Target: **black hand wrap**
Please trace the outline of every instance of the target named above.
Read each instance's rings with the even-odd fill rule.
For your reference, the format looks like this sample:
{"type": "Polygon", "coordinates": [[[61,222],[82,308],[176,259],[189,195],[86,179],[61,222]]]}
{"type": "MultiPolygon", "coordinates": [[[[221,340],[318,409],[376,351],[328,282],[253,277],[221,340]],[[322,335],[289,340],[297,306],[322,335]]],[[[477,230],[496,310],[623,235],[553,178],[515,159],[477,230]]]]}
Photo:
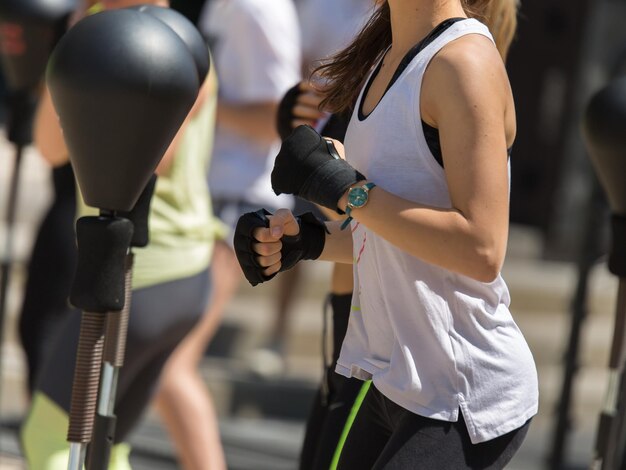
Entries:
{"type": "MultiPolygon", "coordinates": [[[[301,260],[311,260],[316,259],[321,255],[325,242],[326,226],[310,212],[296,217],[300,230],[297,236],[282,236],[281,263],[280,272],[290,269],[301,260]]],[[[276,274],[267,277],[262,273],[266,269],[257,262],[258,255],[254,250],[252,245],[258,241],[253,237],[253,231],[260,227],[269,227],[269,220],[267,216],[272,214],[264,209],[244,214],[239,218],[234,235],[234,247],[238,261],[246,278],[253,287],[273,278],[276,274]]]]}
{"type": "Polygon", "coordinates": [[[274,191],[277,195],[284,193],[295,195],[343,214],[337,207],[337,203],[346,190],[355,183],[366,179],[363,175],[339,157],[333,144],[324,139],[314,130],[309,126],[299,126],[293,132],[283,143],[275,161],[271,177],[272,186],[274,191]]]}
{"type": "Polygon", "coordinates": [[[293,130],[292,122],[295,118],[294,114],[294,110],[298,97],[302,93],[298,83],[286,92],[278,106],[277,115],[276,127],[281,140],[286,140],[293,130]]]}

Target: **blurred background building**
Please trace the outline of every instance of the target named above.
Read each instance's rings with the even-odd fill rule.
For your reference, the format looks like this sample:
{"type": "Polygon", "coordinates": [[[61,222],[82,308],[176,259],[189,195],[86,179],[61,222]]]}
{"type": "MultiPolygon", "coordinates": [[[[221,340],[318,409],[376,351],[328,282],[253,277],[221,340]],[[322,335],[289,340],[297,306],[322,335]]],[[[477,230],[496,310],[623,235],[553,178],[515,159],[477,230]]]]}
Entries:
{"type": "MultiPolygon", "coordinates": [[[[522,0],[519,29],[508,64],[518,115],[518,136],[512,158],[511,218],[512,227],[504,275],[512,291],[512,310],[534,353],[540,373],[541,406],[528,439],[509,468],[523,470],[546,468],[587,468],[591,460],[598,417],[606,389],[608,352],[611,340],[617,282],[607,271],[605,257],[608,215],[601,193],[594,191],[594,178],[580,133],[581,114],[591,95],[617,74],[626,74],[626,0],[522,0]],[[571,403],[561,410],[566,358],[576,366],[571,381],[571,403]],[[579,350],[568,352],[573,315],[582,319],[579,350]],[[559,416],[565,413],[567,426],[557,431],[559,416]],[[554,455],[557,440],[562,448],[554,455]],[[581,278],[584,292],[580,297],[581,278]]],[[[307,264],[294,312],[284,368],[279,370],[262,357],[249,354],[262,342],[273,320],[273,285],[252,289],[243,285],[227,312],[225,321],[206,355],[202,373],[216,399],[229,469],[295,469],[308,410],[322,370],[323,297],[328,288],[329,266],[307,264]]],[[[0,468],[21,468],[16,433],[25,406],[23,357],[16,337],[15,326],[33,234],[50,198],[49,170],[32,147],[26,153],[20,186],[15,252],[0,253],[0,257],[11,256],[12,271],[7,322],[2,347],[2,379],[0,395],[0,468]]],[[[133,440],[135,468],[177,468],[174,453],[156,416],[150,412],[133,440]]],[[[0,147],[0,242],[5,233],[3,224],[13,157],[11,145],[4,140],[0,147]]],[[[172,5],[196,20],[203,0],[172,0],[172,5]]]]}

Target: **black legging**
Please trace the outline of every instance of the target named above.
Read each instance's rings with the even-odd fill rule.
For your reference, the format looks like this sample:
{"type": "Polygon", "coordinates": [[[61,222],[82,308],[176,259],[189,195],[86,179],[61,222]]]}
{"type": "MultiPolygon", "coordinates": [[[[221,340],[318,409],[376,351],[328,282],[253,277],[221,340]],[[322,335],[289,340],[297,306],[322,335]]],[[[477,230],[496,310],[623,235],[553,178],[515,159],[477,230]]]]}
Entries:
{"type": "Polygon", "coordinates": [[[368,469],[377,470],[439,470],[443,469],[464,470],[501,470],[506,466],[520,447],[528,431],[530,422],[515,430],[492,440],[476,444],[472,444],[461,412],[457,423],[426,418],[410,412],[388,399],[372,385],[365,398],[351,427],[339,459],[338,470],[368,469]]]}
{"type": "Polygon", "coordinates": [[[323,379],[327,385],[318,389],[307,422],[305,436],[300,458],[300,470],[328,470],[331,463],[350,412],[357,396],[362,388],[363,382],[354,378],[349,379],[336,373],[334,370],[347,329],[351,306],[352,293],[340,295],[330,294],[330,303],[332,308],[333,328],[333,338],[332,361],[326,370],[323,379]]]}
{"type": "MultiPolygon", "coordinates": [[[[154,391],[164,364],[177,345],[195,325],[204,312],[208,299],[210,280],[208,270],[194,276],[133,291],[132,297],[125,362],[121,369],[117,388],[115,412],[117,418],[115,442],[122,442],[137,422],[146,408],[154,391]]],[[[43,366],[37,388],[65,411],[69,412],[75,360],[80,324],[80,315],[76,314],[69,317],[57,335],[49,356],[43,366]]]]}
{"type": "Polygon", "coordinates": [[[54,197],[51,205],[39,228],[28,266],[27,280],[19,322],[19,336],[26,355],[28,370],[28,385],[30,392],[34,389],[37,375],[43,359],[46,355],[51,341],[58,325],[73,311],[68,302],[68,297],[73,279],[77,255],[74,231],[74,219],[76,211],[76,196],[74,175],[70,164],[52,170],[54,197]]]}

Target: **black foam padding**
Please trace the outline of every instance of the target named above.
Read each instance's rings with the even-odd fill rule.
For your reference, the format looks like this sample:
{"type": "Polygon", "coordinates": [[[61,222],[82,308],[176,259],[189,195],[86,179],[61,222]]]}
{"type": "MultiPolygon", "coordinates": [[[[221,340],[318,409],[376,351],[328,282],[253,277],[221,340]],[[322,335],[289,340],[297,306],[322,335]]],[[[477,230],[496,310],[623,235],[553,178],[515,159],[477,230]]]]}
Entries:
{"type": "Polygon", "coordinates": [[[626,278],[626,215],[613,215],[611,219],[612,237],[611,249],[610,249],[608,266],[610,271],[617,276],[622,278],[626,278]]]}
{"type": "Polygon", "coordinates": [[[58,43],[51,56],[47,72],[47,80],[53,102],[58,115],[81,192],[87,205],[113,211],[131,211],[141,193],[194,103],[199,91],[198,73],[195,61],[182,39],[165,23],[151,15],[128,9],[117,9],[103,12],[86,17],[69,30],[58,43]]]}
{"type": "Polygon", "coordinates": [[[277,195],[284,193],[295,195],[338,212],[337,203],[348,188],[356,182],[366,180],[364,176],[345,161],[339,157],[333,145],[325,140],[313,129],[309,126],[304,125],[296,128],[288,138],[283,141],[280,151],[276,158],[271,176],[272,188],[277,195]]]}
{"type": "Polygon", "coordinates": [[[134,227],[133,234],[131,241],[131,246],[136,247],[144,247],[148,245],[149,241],[149,220],[150,207],[157,179],[156,173],[151,178],[141,194],[133,209],[129,212],[120,212],[119,215],[131,221],[134,227]]]}
{"type": "Polygon", "coordinates": [[[69,16],[78,4],[78,0],[1,0],[0,5],[0,27],[4,33],[0,37],[0,56],[2,60],[3,70],[9,89],[27,91],[36,91],[43,77],[47,61],[54,46],[66,29],[69,16]]]}
{"type": "Polygon", "coordinates": [[[201,34],[194,24],[182,14],[170,8],[159,7],[152,5],[143,5],[132,8],[144,13],[152,15],[162,21],[178,34],[188,48],[195,61],[198,73],[198,78],[201,85],[205,79],[210,69],[210,57],[208,48],[201,34]]]}
{"type": "Polygon", "coordinates": [[[586,110],[583,123],[584,135],[596,173],[606,193],[613,213],[626,215],[626,94],[626,77],[614,81],[602,89],[593,96],[586,110]]]}
{"type": "Polygon", "coordinates": [[[78,247],[78,262],[75,277],[71,288],[70,299],[71,304],[84,311],[102,313],[121,310],[124,306],[125,294],[125,259],[129,248],[133,230],[132,223],[127,219],[116,217],[81,217],[76,224],[76,231],[78,247]]]}
{"type": "Polygon", "coordinates": [[[286,92],[278,106],[276,122],[276,128],[281,140],[287,139],[293,130],[292,123],[294,119],[293,111],[298,98],[302,92],[299,84],[296,84],[286,92]]]}

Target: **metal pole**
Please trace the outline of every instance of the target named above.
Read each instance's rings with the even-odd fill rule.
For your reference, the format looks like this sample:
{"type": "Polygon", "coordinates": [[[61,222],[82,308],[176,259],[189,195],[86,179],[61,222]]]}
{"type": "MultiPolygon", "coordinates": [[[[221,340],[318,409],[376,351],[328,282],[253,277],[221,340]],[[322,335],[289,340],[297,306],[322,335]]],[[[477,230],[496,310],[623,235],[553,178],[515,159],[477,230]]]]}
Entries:
{"type": "MultiPolygon", "coordinates": [[[[615,428],[614,441],[612,445],[615,450],[614,455],[614,463],[622,470],[626,470],[626,375],[624,372],[626,366],[623,361],[622,366],[622,374],[620,384],[620,392],[618,398],[618,416],[616,420],[615,428]]],[[[620,315],[626,318],[626,278],[622,277],[619,283],[616,315],[620,315]]]]}
{"type": "Polygon", "coordinates": [[[592,465],[592,469],[616,470],[620,464],[620,456],[623,452],[619,438],[620,420],[624,421],[624,412],[626,412],[625,394],[626,390],[620,390],[624,371],[624,362],[626,358],[626,278],[620,278],[613,339],[609,363],[610,373],[605,402],[600,418],[597,435],[596,446],[596,454],[592,465]]]}
{"type": "Polygon", "coordinates": [[[563,379],[560,399],[557,406],[557,421],[555,427],[551,452],[548,461],[548,467],[553,470],[563,469],[564,458],[567,448],[567,439],[571,426],[570,412],[573,392],[573,383],[579,368],[578,355],[581,333],[587,313],[588,284],[590,272],[600,255],[599,248],[601,235],[599,229],[603,225],[606,205],[602,190],[597,180],[594,178],[590,200],[588,204],[585,216],[584,237],[578,260],[578,279],[575,293],[571,303],[571,311],[572,319],[568,345],[564,358],[565,362],[563,379]]]}
{"type": "Polygon", "coordinates": [[[68,470],[83,470],[86,454],[87,445],[91,442],[96,408],[98,386],[100,374],[104,341],[104,334],[105,314],[99,313],[83,312],[82,316],[73,385],[69,419],[68,440],[70,444],[70,458],[68,464],[68,470]]]}
{"type": "MultiPolygon", "coordinates": [[[[23,151],[23,144],[16,144],[16,151],[14,164],[9,189],[6,209],[5,226],[5,240],[3,253],[0,253],[0,259],[1,263],[0,268],[0,381],[2,376],[1,363],[2,365],[2,347],[4,336],[4,329],[8,299],[8,293],[10,285],[10,277],[12,261],[14,228],[17,206],[18,191],[23,151]]],[[[0,400],[2,394],[0,390],[0,400]]]]}
{"type": "Polygon", "coordinates": [[[21,166],[23,151],[23,145],[16,145],[15,160],[10,183],[6,209],[5,224],[5,238],[4,249],[2,256],[0,290],[0,341],[2,340],[4,331],[3,328],[5,316],[11,266],[12,258],[14,229],[17,205],[17,200],[21,166]]]}
{"type": "Polygon", "coordinates": [[[125,283],[125,297],[124,308],[120,311],[107,314],[106,321],[103,360],[97,411],[95,418],[94,433],[87,457],[87,470],[106,470],[109,464],[111,448],[114,442],[116,422],[116,417],[114,412],[117,387],[120,370],[124,363],[132,289],[132,276],[133,254],[129,253],[126,258],[125,283]]]}

